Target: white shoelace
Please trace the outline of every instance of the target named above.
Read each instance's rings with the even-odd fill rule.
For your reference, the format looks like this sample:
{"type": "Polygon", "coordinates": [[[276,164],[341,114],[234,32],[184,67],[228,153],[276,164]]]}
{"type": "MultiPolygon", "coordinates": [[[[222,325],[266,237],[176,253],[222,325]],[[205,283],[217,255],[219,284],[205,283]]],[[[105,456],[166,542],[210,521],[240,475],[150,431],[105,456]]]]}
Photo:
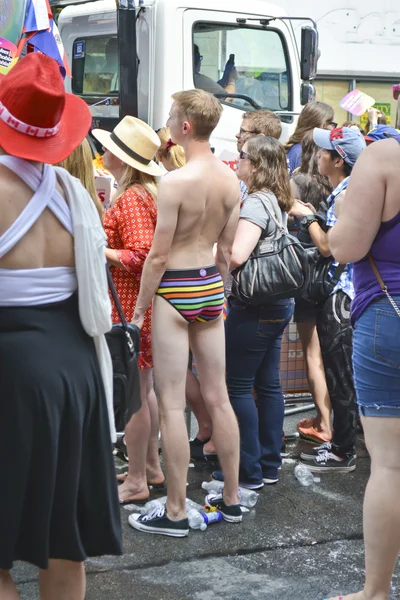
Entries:
{"type": "Polygon", "coordinates": [[[331,451],[332,447],[332,443],[330,442],[324,442],[324,443],[316,448],[316,449],[318,452],[327,451],[331,451]]]}
{"type": "Polygon", "coordinates": [[[143,516],[142,521],[142,522],[151,520],[155,518],[160,518],[164,516],[165,514],[165,506],[161,506],[161,507],[156,508],[147,515],[143,516]]]}
{"type": "Polygon", "coordinates": [[[327,462],[329,459],[333,460],[337,462],[339,462],[343,459],[340,459],[335,455],[333,453],[326,450],[327,451],[320,452],[316,458],[315,457],[315,461],[319,463],[323,462],[327,462]]]}

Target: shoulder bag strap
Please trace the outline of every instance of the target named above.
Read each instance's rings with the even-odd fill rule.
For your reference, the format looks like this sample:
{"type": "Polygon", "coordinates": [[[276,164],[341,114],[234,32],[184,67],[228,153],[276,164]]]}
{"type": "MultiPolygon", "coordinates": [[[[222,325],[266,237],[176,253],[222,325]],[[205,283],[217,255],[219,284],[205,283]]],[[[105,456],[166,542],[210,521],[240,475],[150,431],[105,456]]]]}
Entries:
{"type": "Polygon", "coordinates": [[[382,279],[375,263],[370,253],[368,255],[368,259],[372,268],[376,278],[382,291],[387,297],[389,301],[394,309],[397,315],[400,317],[400,310],[398,306],[396,304],[394,300],[389,293],[387,287],[384,283],[382,279]]]}
{"type": "Polygon", "coordinates": [[[127,322],[117,293],[114,284],[108,263],[106,267],[107,275],[108,285],[118,312],[121,323],[126,331],[127,329],[127,322]]]}
{"type": "MultiPolygon", "coordinates": [[[[256,197],[261,200],[262,203],[267,212],[274,222],[278,230],[280,231],[281,235],[286,232],[283,222],[278,220],[276,216],[277,215],[273,213],[268,206],[268,204],[264,198],[263,199],[263,194],[257,195],[259,194],[255,194],[256,197]]],[[[272,205],[272,200],[271,203],[272,205]]],[[[278,207],[279,209],[279,204],[278,207]]]]}

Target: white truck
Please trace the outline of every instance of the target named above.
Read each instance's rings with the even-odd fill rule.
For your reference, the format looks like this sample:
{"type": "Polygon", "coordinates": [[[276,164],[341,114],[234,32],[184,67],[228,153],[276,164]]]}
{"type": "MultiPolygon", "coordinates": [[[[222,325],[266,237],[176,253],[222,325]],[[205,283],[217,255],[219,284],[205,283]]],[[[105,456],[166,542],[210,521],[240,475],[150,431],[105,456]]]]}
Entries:
{"type": "Polygon", "coordinates": [[[120,0],[118,9],[115,0],[80,1],[72,0],[57,0],[51,4],[58,14],[58,25],[72,72],[72,79],[66,82],[68,90],[83,97],[91,107],[95,125],[109,128],[124,114],[135,114],[156,129],[165,125],[171,103],[171,95],[178,90],[200,87],[218,95],[224,107],[223,115],[212,139],[217,156],[233,155],[235,148],[235,134],[239,129],[243,111],[261,108],[268,108],[281,114],[283,125],[282,139],[287,139],[303,104],[313,98],[314,89],[312,83],[315,76],[318,53],[318,35],[313,21],[305,17],[301,34],[302,46],[299,53],[291,20],[280,7],[263,0],[142,0],[120,0]],[[233,65],[236,69],[232,85],[226,86],[228,74],[233,65]]]}

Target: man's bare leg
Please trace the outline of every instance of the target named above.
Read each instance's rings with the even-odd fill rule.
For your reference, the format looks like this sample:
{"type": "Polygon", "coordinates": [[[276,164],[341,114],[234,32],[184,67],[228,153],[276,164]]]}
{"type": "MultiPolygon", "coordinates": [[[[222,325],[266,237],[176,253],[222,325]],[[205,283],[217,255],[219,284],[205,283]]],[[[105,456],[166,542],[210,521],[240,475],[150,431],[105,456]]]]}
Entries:
{"type": "Polygon", "coordinates": [[[153,386],[148,396],[148,402],[150,414],[150,418],[151,426],[149,443],[148,445],[146,470],[148,483],[160,484],[164,482],[165,478],[160,465],[159,454],[159,441],[158,437],[159,431],[159,418],[157,398],[153,386]]]}
{"type": "Polygon", "coordinates": [[[5,570],[0,570],[0,600],[21,600],[15,584],[11,576],[9,571],[5,570]]]}
{"type": "Polygon", "coordinates": [[[152,322],[152,342],[155,376],[159,402],[161,429],[161,437],[168,487],[167,514],[173,520],[180,520],[186,517],[186,489],[187,475],[190,456],[189,445],[184,413],[186,400],[185,393],[188,357],[189,353],[188,332],[188,325],[185,319],[163,298],[156,296],[154,300],[152,322]]]}
{"type": "Polygon", "coordinates": [[[199,377],[201,390],[208,411],[212,419],[213,431],[213,439],[224,476],[224,501],[228,506],[239,503],[238,490],[238,480],[240,449],[239,431],[237,421],[228,396],[225,378],[225,341],[223,320],[222,316],[215,320],[205,323],[194,323],[189,326],[190,345],[196,361],[196,366],[199,377]]]}
{"type": "Polygon", "coordinates": [[[58,560],[50,559],[48,570],[39,570],[39,578],[40,600],[84,600],[86,589],[86,580],[84,562],[75,562],[64,560],[58,560]]]}

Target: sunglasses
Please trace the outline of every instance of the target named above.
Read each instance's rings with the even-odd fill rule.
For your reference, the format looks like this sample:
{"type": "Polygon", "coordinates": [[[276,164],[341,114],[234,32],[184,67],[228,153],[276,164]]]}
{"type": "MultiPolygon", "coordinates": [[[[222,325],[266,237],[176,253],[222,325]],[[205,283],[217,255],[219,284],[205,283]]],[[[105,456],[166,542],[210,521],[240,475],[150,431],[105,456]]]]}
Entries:
{"type": "Polygon", "coordinates": [[[254,162],[254,158],[252,156],[245,152],[241,150],[239,153],[239,159],[247,159],[253,162],[254,162]]]}

